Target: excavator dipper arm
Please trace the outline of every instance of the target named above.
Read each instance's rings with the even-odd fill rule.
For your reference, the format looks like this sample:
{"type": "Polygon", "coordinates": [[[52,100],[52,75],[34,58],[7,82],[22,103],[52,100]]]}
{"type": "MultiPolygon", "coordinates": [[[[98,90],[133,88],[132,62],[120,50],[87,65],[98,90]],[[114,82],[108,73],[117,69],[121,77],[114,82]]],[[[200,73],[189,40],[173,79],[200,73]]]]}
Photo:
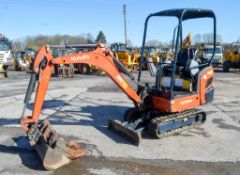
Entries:
{"type": "MultiPolygon", "coordinates": [[[[53,57],[50,51],[52,46],[45,46],[40,49],[36,57],[34,65],[32,77],[30,81],[24,102],[26,107],[30,99],[30,97],[34,89],[36,81],[38,80],[38,85],[35,98],[32,116],[24,116],[24,109],[20,121],[23,128],[26,132],[30,141],[34,144],[36,150],[43,162],[44,167],[47,169],[55,169],[65,164],[69,163],[70,159],[73,159],[87,154],[83,148],[76,143],[72,141],[66,143],[63,138],[58,135],[47,120],[43,121],[42,123],[38,122],[40,116],[46,93],[49,83],[51,79],[52,71],[54,69],[54,65],[65,64],[69,64],[84,63],[93,65],[101,69],[107,73],[112,80],[135,104],[141,103],[141,99],[135,91],[131,87],[126,81],[124,77],[120,73],[117,67],[119,67],[119,62],[117,65],[115,58],[112,57],[108,48],[98,45],[95,50],[91,51],[68,55],[60,57],[54,58],[53,57]]],[[[134,79],[134,76],[129,78],[134,79]]]]}

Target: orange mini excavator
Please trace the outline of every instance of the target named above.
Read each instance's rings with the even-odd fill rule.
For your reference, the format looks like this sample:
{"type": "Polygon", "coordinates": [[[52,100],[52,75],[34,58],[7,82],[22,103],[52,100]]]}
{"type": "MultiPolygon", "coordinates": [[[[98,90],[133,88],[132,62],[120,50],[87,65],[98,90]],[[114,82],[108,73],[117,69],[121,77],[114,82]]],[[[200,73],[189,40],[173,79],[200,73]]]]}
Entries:
{"type": "Polygon", "coordinates": [[[25,107],[28,104],[36,83],[38,84],[32,115],[25,117],[24,110],[20,121],[23,128],[26,132],[30,141],[35,147],[46,169],[55,169],[67,163],[72,159],[82,156],[86,154],[85,150],[78,144],[73,141],[66,142],[62,137],[58,135],[47,120],[39,122],[39,119],[48,85],[50,81],[52,72],[54,65],[65,64],[86,63],[98,67],[107,73],[112,80],[134,103],[134,107],[127,110],[124,115],[124,122],[109,119],[109,128],[114,130],[128,137],[137,145],[139,144],[143,130],[158,138],[201,124],[206,120],[206,115],[204,111],[196,108],[199,106],[212,101],[214,94],[213,81],[214,77],[212,65],[214,54],[210,60],[196,58],[193,49],[184,47],[182,43],[182,22],[186,20],[201,18],[213,18],[213,26],[214,52],[216,45],[216,20],[214,12],[210,10],[200,9],[172,9],[150,14],[146,19],[139,68],[138,80],[117,60],[112,56],[109,49],[101,45],[89,44],[67,46],[70,47],[91,47],[92,51],[85,52],[53,58],[51,51],[55,46],[43,46],[39,51],[36,57],[33,71],[24,101],[25,107]],[[144,51],[148,22],[151,17],[175,17],[178,19],[177,32],[174,39],[175,43],[175,48],[174,59],[169,62],[160,62],[156,64],[144,56],[144,51]],[[142,83],[142,65],[146,61],[151,75],[154,79],[154,83],[142,83]],[[135,92],[120,73],[121,71],[137,84],[138,88],[135,92]]]}

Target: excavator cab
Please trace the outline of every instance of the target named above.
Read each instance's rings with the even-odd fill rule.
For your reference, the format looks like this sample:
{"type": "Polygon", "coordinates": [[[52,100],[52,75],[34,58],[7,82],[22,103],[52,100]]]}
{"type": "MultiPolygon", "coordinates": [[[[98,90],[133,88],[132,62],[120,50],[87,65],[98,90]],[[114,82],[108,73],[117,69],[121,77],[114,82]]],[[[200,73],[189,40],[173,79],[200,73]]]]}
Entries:
{"type": "MultiPolygon", "coordinates": [[[[170,101],[176,99],[184,97],[189,97],[193,95],[200,95],[199,92],[201,91],[199,79],[201,74],[207,73],[211,73],[210,80],[207,81],[212,81],[213,76],[212,61],[214,56],[216,45],[216,19],[214,14],[211,10],[195,9],[173,9],[150,14],[147,18],[145,22],[145,26],[141,53],[140,66],[138,81],[141,82],[142,69],[142,65],[147,62],[151,75],[156,77],[155,85],[150,88],[150,91],[154,92],[161,92],[161,95],[166,98],[170,101]],[[177,29],[176,33],[174,49],[174,57],[173,61],[169,62],[158,62],[158,64],[153,64],[150,59],[144,56],[144,51],[145,43],[147,35],[148,23],[152,17],[176,17],[178,20],[178,24],[176,28],[177,29]],[[184,41],[183,38],[182,33],[183,27],[183,22],[187,20],[194,19],[199,18],[213,18],[213,38],[214,52],[211,59],[205,62],[197,62],[198,58],[196,57],[194,48],[190,48],[191,42],[191,32],[184,41]]],[[[168,109],[165,108],[165,110],[173,112],[179,111],[185,109],[185,106],[175,111],[173,106],[168,109]]],[[[213,99],[213,92],[211,97],[208,96],[209,99],[213,99]]],[[[164,108],[160,105],[162,110],[164,108]]],[[[211,90],[213,91],[213,87],[211,90]]]]}

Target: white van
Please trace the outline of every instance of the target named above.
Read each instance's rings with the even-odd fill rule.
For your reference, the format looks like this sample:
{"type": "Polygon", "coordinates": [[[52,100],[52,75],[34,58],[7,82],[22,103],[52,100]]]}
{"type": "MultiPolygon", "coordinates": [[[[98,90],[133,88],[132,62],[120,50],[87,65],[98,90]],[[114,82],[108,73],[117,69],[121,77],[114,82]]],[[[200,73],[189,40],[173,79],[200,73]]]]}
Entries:
{"type": "MultiPolygon", "coordinates": [[[[223,59],[223,50],[222,46],[216,46],[215,55],[212,62],[213,65],[222,65],[224,60],[223,59]]],[[[204,46],[204,50],[206,55],[205,55],[207,59],[211,59],[213,52],[213,46],[211,45],[207,46],[204,46]]]]}

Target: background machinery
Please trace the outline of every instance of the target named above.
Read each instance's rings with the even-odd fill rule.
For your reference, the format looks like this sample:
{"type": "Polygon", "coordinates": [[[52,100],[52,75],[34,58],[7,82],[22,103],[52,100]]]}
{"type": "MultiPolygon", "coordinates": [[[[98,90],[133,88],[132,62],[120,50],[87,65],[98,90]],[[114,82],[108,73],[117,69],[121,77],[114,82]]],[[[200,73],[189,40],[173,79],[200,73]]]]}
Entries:
{"type": "Polygon", "coordinates": [[[212,101],[214,93],[213,82],[214,77],[213,70],[211,65],[214,54],[209,61],[201,62],[197,62],[190,48],[182,48],[182,22],[191,19],[208,17],[213,19],[214,51],[216,46],[216,20],[214,12],[210,10],[198,9],[173,9],[150,14],[146,19],[141,53],[139,74],[137,80],[116,58],[112,56],[110,50],[102,45],[89,44],[81,45],[77,47],[87,47],[92,48],[92,51],[77,53],[54,58],[51,52],[52,46],[43,46],[37,54],[28,88],[24,101],[25,107],[28,103],[36,83],[38,82],[37,92],[35,97],[33,110],[31,116],[25,116],[24,109],[20,121],[23,128],[26,132],[30,141],[35,147],[40,157],[43,161],[44,167],[48,169],[55,169],[67,163],[72,159],[82,156],[86,154],[85,150],[79,145],[72,141],[67,142],[60,136],[56,132],[47,120],[39,122],[40,113],[44,102],[44,98],[51,78],[51,72],[54,65],[83,63],[93,65],[100,68],[105,71],[116,85],[133,101],[134,107],[129,109],[125,113],[123,122],[109,119],[109,128],[122,134],[138,145],[140,142],[143,131],[148,131],[148,133],[158,138],[193,127],[202,123],[206,120],[206,113],[202,110],[196,108],[199,106],[212,101]],[[176,17],[178,21],[174,58],[170,63],[160,62],[157,65],[150,61],[144,54],[145,43],[147,31],[147,25],[150,18],[158,16],[176,17]],[[147,62],[149,70],[155,81],[152,83],[144,83],[142,79],[142,63],[147,62]],[[133,81],[137,84],[137,91],[133,90],[124,77],[120,74],[119,70],[127,75],[133,81]]]}
{"type": "Polygon", "coordinates": [[[12,48],[11,43],[8,38],[7,39],[4,35],[0,34],[0,73],[3,73],[5,78],[6,76],[7,78],[7,74],[8,68],[11,64],[12,60],[12,48]]]}
{"type": "Polygon", "coordinates": [[[33,64],[36,54],[35,50],[33,49],[28,48],[23,51],[15,51],[13,55],[14,55],[13,57],[13,61],[12,65],[14,70],[19,71],[23,70],[30,71],[32,70],[33,64]]]}
{"type": "MultiPolygon", "coordinates": [[[[59,65],[55,65],[55,75],[62,76],[74,77],[73,76],[76,68],[77,72],[77,73],[84,74],[97,73],[98,75],[102,75],[104,74],[102,70],[95,66],[89,64],[81,63],[77,63],[75,64],[70,64],[72,65],[65,64],[59,65]]],[[[85,45],[79,44],[66,44],[64,45],[58,45],[52,46],[52,52],[54,57],[58,57],[67,55],[75,53],[87,52],[93,50],[93,48],[86,47],[82,47],[85,45]]]]}
{"type": "Polygon", "coordinates": [[[33,66],[36,55],[36,51],[32,48],[27,48],[23,51],[25,51],[25,59],[27,63],[28,67],[26,68],[30,71],[32,71],[33,66]]]}
{"type": "Polygon", "coordinates": [[[158,56],[159,56],[157,51],[155,47],[151,46],[145,46],[144,50],[145,56],[145,57],[152,58],[152,61],[156,63],[158,63],[160,61],[158,56]]]}
{"type": "MultiPolygon", "coordinates": [[[[223,65],[224,61],[223,53],[223,49],[222,46],[218,45],[219,46],[216,46],[215,52],[215,56],[214,56],[212,64],[214,65],[212,66],[216,66],[216,67],[220,65],[223,65]]],[[[205,45],[204,47],[206,55],[207,60],[208,59],[211,59],[213,53],[213,49],[214,49],[212,45],[205,45]]]]}
{"type": "Polygon", "coordinates": [[[27,65],[24,58],[25,56],[25,52],[23,51],[15,51],[14,54],[13,64],[12,62],[13,65],[12,66],[14,70],[19,71],[23,69],[23,68],[27,66],[27,65]]]}
{"type": "Polygon", "coordinates": [[[138,67],[139,63],[138,64],[138,59],[140,55],[137,49],[126,48],[128,47],[125,44],[121,43],[114,43],[110,46],[115,58],[117,58],[130,72],[134,72],[138,71],[138,67]]]}
{"type": "Polygon", "coordinates": [[[229,72],[230,67],[231,68],[238,69],[240,70],[240,42],[233,42],[229,47],[225,48],[224,57],[223,68],[223,72],[229,72]]]}
{"type": "MultiPolygon", "coordinates": [[[[213,45],[209,45],[201,44],[200,46],[195,48],[196,50],[196,56],[200,58],[200,57],[204,59],[209,60],[212,58],[212,54],[213,54],[214,47],[213,45]]],[[[214,67],[219,67],[221,64],[222,66],[224,61],[223,50],[222,46],[218,45],[217,45],[215,49],[215,54],[213,59],[212,64],[214,67]]]]}
{"type": "MultiPolygon", "coordinates": [[[[161,55],[157,52],[155,47],[151,46],[145,46],[144,49],[144,56],[146,57],[156,64],[158,64],[158,63],[160,60],[159,56],[161,55]]],[[[148,68],[147,64],[146,62],[142,64],[142,69],[147,70],[148,68]]]]}
{"type": "MultiPolygon", "coordinates": [[[[55,65],[53,70],[53,74],[60,77],[73,77],[74,75],[74,65],[72,64],[61,64],[59,65],[55,65]]],[[[57,45],[52,47],[52,54],[54,58],[55,58],[67,55],[72,54],[76,52],[76,50],[72,49],[67,47],[67,45],[63,45],[57,46],[57,45]]]]}

